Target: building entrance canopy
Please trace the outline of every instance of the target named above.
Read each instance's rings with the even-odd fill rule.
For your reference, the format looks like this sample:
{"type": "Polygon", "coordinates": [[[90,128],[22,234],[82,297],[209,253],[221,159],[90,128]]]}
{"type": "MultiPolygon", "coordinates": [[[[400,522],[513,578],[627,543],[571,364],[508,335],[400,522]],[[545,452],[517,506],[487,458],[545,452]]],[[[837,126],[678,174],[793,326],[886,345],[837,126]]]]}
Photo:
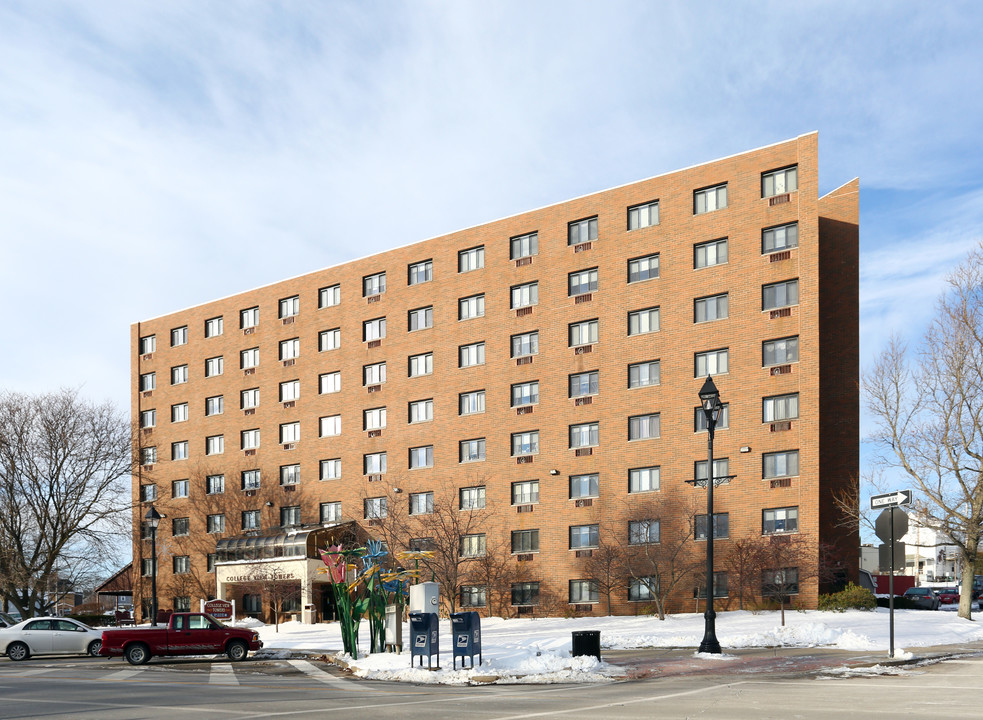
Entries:
{"type": "Polygon", "coordinates": [[[287,530],[283,529],[222,539],[216,545],[217,562],[234,562],[246,560],[260,560],[280,558],[320,558],[318,551],[332,544],[343,543],[347,545],[354,541],[356,534],[354,523],[346,523],[287,530]]]}

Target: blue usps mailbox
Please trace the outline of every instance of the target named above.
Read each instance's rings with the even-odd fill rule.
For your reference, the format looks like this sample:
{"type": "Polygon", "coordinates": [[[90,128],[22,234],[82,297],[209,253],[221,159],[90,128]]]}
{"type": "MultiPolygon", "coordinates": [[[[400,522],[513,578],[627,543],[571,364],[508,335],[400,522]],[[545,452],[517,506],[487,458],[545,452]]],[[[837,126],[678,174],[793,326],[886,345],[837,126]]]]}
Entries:
{"type": "Polygon", "coordinates": [[[439,669],[439,650],[438,617],[436,613],[418,613],[414,612],[409,614],[411,642],[411,666],[415,665],[415,656],[421,656],[420,664],[421,668],[423,664],[423,657],[427,658],[428,669],[432,669],[431,660],[432,656],[437,655],[437,660],[436,664],[439,669]]]}
{"type": "Polygon", "coordinates": [[[451,613],[453,646],[453,663],[456,670],[456,661],[459,656],[462,660],[462,668],[465,667],[464,657],[470,658],[471,667],[474,667],[474,654],[479,655],[479,666],[482,662],[480,627],[480,618],[477,612],[467,611],[468,612],[451,613]]]}

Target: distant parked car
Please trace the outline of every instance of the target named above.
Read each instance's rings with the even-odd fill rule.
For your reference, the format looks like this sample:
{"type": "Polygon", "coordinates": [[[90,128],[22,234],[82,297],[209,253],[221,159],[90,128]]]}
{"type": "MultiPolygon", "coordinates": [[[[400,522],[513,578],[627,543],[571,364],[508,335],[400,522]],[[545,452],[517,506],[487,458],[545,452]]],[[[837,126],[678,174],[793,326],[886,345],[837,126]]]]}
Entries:
{"type": "Polygon", "coordinates": [[[955,587],[948,587],[944,588],[940,588],[935,591],[939,599],[941,604],[955,604],[959,603],[960,597],[959,589],[955,587]]]}
{"type": "Polygon", "coordinates": [[[31,655],[52,654],[86,654],[97,657],[102,644],[102,632],[73,619],[47,617],[30,619],[0,630],[0,653],[15,661],[28,659],[31,655]]]}
{"type": "Polygon", "coordinates": [[[925,587],[912,587],[905,591],[904,596],[907,599],[918,609],[933,610],[938,610],[940,606],[940,602],[939,598],[931,588],[925,587]]]}
{"type": "Polygon", "coordinates": [[[19,621],[10,615],[4,612],[0,612],[0,629],[10,627],[14,625],[19,621]]]}

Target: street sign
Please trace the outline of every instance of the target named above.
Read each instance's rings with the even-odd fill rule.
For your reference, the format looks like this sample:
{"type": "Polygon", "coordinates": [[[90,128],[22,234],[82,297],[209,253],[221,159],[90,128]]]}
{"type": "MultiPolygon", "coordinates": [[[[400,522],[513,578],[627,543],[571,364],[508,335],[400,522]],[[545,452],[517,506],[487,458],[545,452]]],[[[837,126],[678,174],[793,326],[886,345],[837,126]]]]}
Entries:
{"type": "Polygon", "coordinates": [[[881,544],[878,548],[879,554],[879,570],[882,572],[900,571],[904,569],[905,565],[905,554],[906,552],[905,543],[895,541],[893,554],[890,543],[881,544]],[[892,569],[892,558],[895,566],[892,569]]]}
{"type": "Polygon", "coordinates": [[[908,516],[904,511],[894,508],[889,508],[882,511],[878,516],[875,522],[875,533],[878,538],[886,543],[898,540],[906,534],[908,530],[908,516]]]}
{"type": "Polygon", "coordinates": [[[870,500],[870,509],[886,508],[894,506],[910,505],[912,500],[912,494],[910,490],[903,490],[890,493],[872,496],[870,500]]]}

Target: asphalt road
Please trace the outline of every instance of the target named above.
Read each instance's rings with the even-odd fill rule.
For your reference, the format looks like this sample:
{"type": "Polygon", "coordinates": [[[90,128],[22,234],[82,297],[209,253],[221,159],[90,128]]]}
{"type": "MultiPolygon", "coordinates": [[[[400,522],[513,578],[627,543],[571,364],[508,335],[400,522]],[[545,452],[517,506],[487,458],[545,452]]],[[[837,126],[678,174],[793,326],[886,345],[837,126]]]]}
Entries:
{"type": "Polygon", "coordinates": [[[983,656],[976,655],[929,663],[889,668],[891,675],[864,675],[872,671],[853,667],[845,677],[841,670],[780,673],[756,670],[711,672],[595,685],[445,687],[412,685],[351,680],[319,663],[296,660],[230,662],[159,661],[136,669],[118,661],[81,658],[41,658],[18,663],[0,659],[0,718],[58,718],[113,720],[148,718],[189,719],[320,718],[335,710],[346,718],[368,713],[402,719],[475,718],[481,720],[517,720],[521,718],[563,718],[593,720],[604,718],[724,718],[736,720],[848,717],[979,718],[983,704],[983,656]]]}

